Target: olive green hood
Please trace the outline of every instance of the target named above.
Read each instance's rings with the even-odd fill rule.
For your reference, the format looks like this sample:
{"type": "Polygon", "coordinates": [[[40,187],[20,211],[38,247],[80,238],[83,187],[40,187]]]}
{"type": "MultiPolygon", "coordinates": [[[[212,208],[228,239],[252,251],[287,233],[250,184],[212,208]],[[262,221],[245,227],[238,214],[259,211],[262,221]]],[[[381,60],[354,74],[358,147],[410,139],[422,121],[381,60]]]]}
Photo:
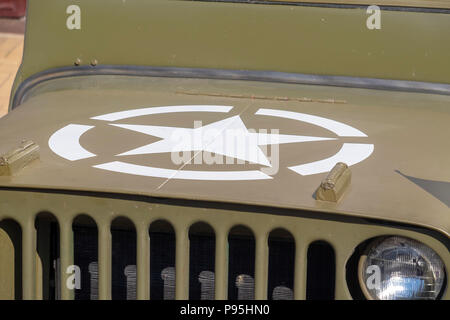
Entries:
{"type": "Polygon", "coordinates": [[[450,230],[449,189],[450,181],[449,154],[450,129],[449,96],[429,94],[231,80],[215,80],[111,76],[83,76],[43,82],[28,93],[24,103],[0,120],[0,153],[4,153],[18,146],[22,140],[32,140],[40,146],[40,160],[33,162],[15,175],[0,177],[0,187],[77,190],[262,205],[317,211],[402,222],[433,228],[448,235],[450,230]],[[165,140],[156,128],[178,128],[187,130],[222,122],[230,118],[239,119],[239,125],[260,134],[276,134],[279,141],[273,144],[257,143],[260,150],[266,145],[265,157],[243,163],[207,164],[203,152],[193,151],[190,165],[175,163],[170,152],[163,148],[158,151],[153,144],[151,152],[133,153],[129,151],[165,140]],[[339,203],[317,201],[313,195],[329,171],[323,161],[345,160],[350,166],[353,180],[339,203]],[[310,141],[300,141],[304,136],[315,138],[310,141]]]}

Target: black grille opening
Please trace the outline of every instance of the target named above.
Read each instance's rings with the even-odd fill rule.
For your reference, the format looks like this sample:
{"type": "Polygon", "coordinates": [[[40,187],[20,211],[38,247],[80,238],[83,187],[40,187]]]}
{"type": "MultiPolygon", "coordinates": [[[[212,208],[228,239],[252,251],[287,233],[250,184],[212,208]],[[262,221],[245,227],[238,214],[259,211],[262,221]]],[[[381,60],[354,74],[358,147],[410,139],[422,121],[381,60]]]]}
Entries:
{"type": "Polygon", "coordinates": [[[336,269],[335,254],[331,245],[323,241],[316,241],[309,246],[307,256],[307,285],[306,300],[333,300],[335,292],[335,275],[336,269]]]}
{"type": "Polygon", "coordinates": [[[74,251],[74,265],[80,268],[81,276],[81,288],[75,288],[75,300],[98,300],[98,239],[98,231],[97,226],[94,220],[87,215],[77,216],[73,223],[74,251]]]}
{"type": "Polygon", "coordinates": [[[268,271],[269,275],[268,282],[268,299],[277,300],[293,300],[294,296],[293,286],[294,286],[295,249],[295,242],[293,237],[288,231],[281,229],[276,229],[271,232],[268,239],[269,251],[269,267],[268,271]]]}
{"type": "Polygon", "coordinates": [[[149,230],[150,234],[150,298],[156,300],[175,300],[175,250],[176,246],[175,239],[175,233],[173,228],[167,221],[159,220],[152,223],[149,230]]]}
{"type": "Polygon", "coordinates": [[[207,223],[197,223],[192,225],[189,231],[190,248],[189,283],[189,298],[193,300],[213,300],[215,296],[215,236],[214,231],[207,223]]]}
{"type": "Polygon", "coordinates": [[[128,218],[115,218],[111,225],[112,245],[112,281],[111,285],[112,289],[112,300],[136,300],[137,295],[136,270],[136,233],[134,225],[128,218]]]}
{"type": "Polygon", "coordinates": [[[41,278],[39,283],[42,283],[42,291],[40,294],[43,300],[56,300],[60,298],[60,283],[59,279],[60,269],[60,258],[59,260],[60,246],[59,225],[55,216],[50,213],[39,213],[35,220],[35,226],[37,233],[37,251],[39,258],[36,263],[40,264],[38,269],[39,271],[37,276],[41,278]]]}
{"type": "MultiPolygon", "coordinates": [[[[135,300],[137,292],[136,261],[136,232],[132,223],[129,219],[123,218],[116,218],[111,225],[112,249],[112,255],[111,259],[112,267],[111,292],[113,300],[135,300]]],[[[75,300],[98,300],[99,279],[98,258],[98,230],[94,221],[89,216],[80,216],[75,219],[73,224],[74,240],[74,265],[80,268],[81,276],[81,288],[75,288],[75,300]]]]}
{"type": "Polygon", "coordinates": [[[2,285],[0,292],[0,300],[8,299],[22,300],[22,230],[20,226],[16,221],[9,219],[5,219],[0,222],[0,244],[1,248],[0,253],[0,268],[2,269],[0,273],[0,281],[2,285]]]}
{"type": "Polygon", "coordinates": [[[244,226],[236,226],[231,229],[228,237],[229,249],[229,261],[228,298],[231,300],[254,300],[254,283],[255,261],[255,239],[253,234],[250,229],[244,226]]]}

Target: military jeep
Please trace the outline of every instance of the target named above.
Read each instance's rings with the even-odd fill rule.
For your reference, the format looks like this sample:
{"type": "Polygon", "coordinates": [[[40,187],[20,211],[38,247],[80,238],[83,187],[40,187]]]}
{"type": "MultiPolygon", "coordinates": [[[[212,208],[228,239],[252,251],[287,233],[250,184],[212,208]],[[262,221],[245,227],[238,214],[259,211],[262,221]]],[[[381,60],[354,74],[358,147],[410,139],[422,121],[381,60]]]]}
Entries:
{"type": "Polygon", "coordinates": [[[23,60],[12,91],[9,112],[0,122],[0,299],[188,299],[199,300],[218,299],[449,299],[450,238],[450,75],[450,3],[443,0],[378,0],[378,7],[365,0],[206,1],[158,0],[29,0],[23,60]]]}

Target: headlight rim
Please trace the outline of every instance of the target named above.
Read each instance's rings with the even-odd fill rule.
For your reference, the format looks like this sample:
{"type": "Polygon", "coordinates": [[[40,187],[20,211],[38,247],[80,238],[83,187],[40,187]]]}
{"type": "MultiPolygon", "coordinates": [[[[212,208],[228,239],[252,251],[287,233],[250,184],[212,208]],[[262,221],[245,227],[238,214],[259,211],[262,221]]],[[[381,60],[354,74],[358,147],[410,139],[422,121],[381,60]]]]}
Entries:
{"type": "Polygon", "coordinates": [[[436,300],[439,300],[442,296],[442,295],[446,290],[447,269],[445,264],[443,260],[436,251],[436,250],[424,243],[420,241],[406,236],[393,234],[387,235],[381,235],[368,241],[368,242],[359,258],[357,270],[357,276],[360,289],[364,296],[368,300],[381,300],[372,296],[367,287],[364,278],[363,266],[364,266],[369,254],[370,250],[377,246],[387,239],[392,237],[401,238],[408,240],[411,240],[427,247],[435,252],[439,257],[441,261],[443,266],[444,278],[443,284],[437,296],[436,300]]]}
{"type": "Polygon", "coordinates": [[[364,249],[364,250],[359,259],[358,264],[357,272],[358,274],[358,280],[360,288],[364,296],[367,300],[378,300],[373,297],[372,296],[368,290],[364,280],[363,267],[367,259],[368,254],[370,250],[371,249],[379,244],[390,236],[381,236],[369,241],[369,242],[364,249]]]}

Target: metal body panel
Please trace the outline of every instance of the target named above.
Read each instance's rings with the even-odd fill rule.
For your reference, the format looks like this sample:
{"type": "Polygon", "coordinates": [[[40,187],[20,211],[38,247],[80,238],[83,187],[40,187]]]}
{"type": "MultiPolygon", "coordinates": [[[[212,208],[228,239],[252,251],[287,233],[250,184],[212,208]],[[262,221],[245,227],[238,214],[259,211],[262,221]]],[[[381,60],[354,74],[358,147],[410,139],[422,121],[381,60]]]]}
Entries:
{"type": "MultiPolygon", "coordinates": [[[[68,24],[74,3],[68,0],[29,0],[24,56],[12,92],[9,114],[0,120],[0,155],[16,148],[21,141],[30,139],[40,146],[40,159],[27,163],[9,176],[0,176],[0,254],[15,255],[14,263],[0,260],[0,269],[11,275],[0,294],[9,298],[40,299],[46,296],[43,263],[36,254],[42,234],[35,226],[38,213],[51,213],[59,227],[60,276],[55,283],[58,298],[74,299],[74,292],[64,285],[67,279],[66,268],[74,263],[74,219],[81,214],[92,216],[98,228],[98,295],[100,299],[112,299],[112,243],[111,222],[118,217],[128,217],[136,229],[137,298],[150,298],[149,263],[149,225],[159,219],[170,221],[176,235],[176,299],[189,298],[189,227],[199,221],[210,224],[216,237],[215,298],[228,298],[228,235],[232,226],[245,225],[253,232],[255,243],[255,298],[268,298],[268,236],[273,229],[282,228],[290,233],[295,243],[294,298],[306,298],[307,252],[312,241],[325,240],[335,252],[335,299],[352,299],[345,272],[350,257],[361,243],[378,236],[395,235],[413,238],[429,246],[440,255],[448,271],[450,266],[449,246],[450,222],[449,84],[450,21],[447,1],[383,0],[381,30],[368,30],[365,1],[277,2],[151,0],[78,0],[81,25],[71,29],[68,24]],[[206,125],[234,116],[240,118],[247,128],[277,130],[282,134],[327,137],[328,141],[280,144],[279,171],[262,180],[218,181],[191,180],[198,170],[224,172],[236,170],[238,177],[249,171],[262,173],[262,164],[211,165],[203,164],[175,165],[167,153],[124,156],[119,154],[159,140],[158,138],[124,129],[123,125],[145,125],[193,128],[199,119],[206,125]],[[303,174],[291,168],[332,156],[347,144],[372,146],[371,153],[362,161],[350,166],[352,180],[342,199],[336,202],[317,201],[314,194],[328,172],[303,174]],[[172,170],[172,175],[148,176],[107,171],[97,167],[120,159],[136,165],[172,170]],[[165,113],[117,119],[104,116],[109,113],[164,106],[165,113]],[[165,112],[181,106],[219,106],[216,113],[205,109],[189,113],[165,112]],[[329,120],[344,124],[353,134],[347,135],[331,130],[329,120]],[[295,121],[279,115],[300,113],[315,117],[313,121],[295,121]],[[13,234],[5,235],[4,218],[17,225],[13,234]],[[71,134],[60,137],[62,127],[71,134]]],[[[441,298],[450,299],[448,272],[446,289],[441,298]]]]}
{"type": "MultiPolygon", "coordinates": [[[[376,4],[380,6],[392,6],[405,7],[428,8],[450,8],[450,3],[445,0],[378,0],[376,4]]],[[[369,6],[374,4],[374,2],[369,0],[301,0],[261,0],[260,3],[281,3],[288,4],[311,5],[320,5],[324,6],[329,5],[355,5],[362,6],[364,5],[369,6]]],[[[252,0],[212,0],[210,1],[238,2],[249,2],[252,0]]],[[[198,0],[201,1],[208,1],[210,0],[198,0]]]]}
{"type": "Polygon", "coordinates": [[[66,26],[66,8],[73,3],[67,0],[30,0],[29,4],[23,63],[15,82],[13,93],[22,82],[34,74],[45,70],[77,64],[82,65],[130,65],[276,71],[309,74],[363,77],[448,83],[449,67],[448,63],[450,20],[447,13],[382,11],[382,29],[369,31],[366,26],[367,14],[365,8],[327,8],[281,5],[159,0],[147,1],[133,0],[123,1],[119,0],[77,1],[81,11],[81,30],[69,30],[66,26]]]}
{"type": "MultiPolygon", "coordinates": [[[[74,219],[81,214],[87,214],[93,218],[99,229],[99,259],[100,275],[100,299],[110,299],[111,241],[110,224],[116,217],[128,217],[136,227],[139,246],[143,248],[149,248],[148,230],[151,223],[161,219],[167,221],[174,227],[176,235],[185,241],[177,242],[177,254],[184,263],[177,263],[177,299],[187,299],[188,259],[185,253],[189,242],[182,236],[187,234],[190,226],[199,221],[205,222],[213,228],[216,238],[216,259],[227,263],[226,250],[227,234],[234,225],[246,225],[262,243],[261,256],[267,258],[266,246],[269,233],[276,228],[283,228],[293,235],[296,245],[296,258],[295,297],[300,300],[305,295],[306,251],[309,244],[318,240],[326,241],[332,245],[336,255],[336,299],[352,299],[347,285],[345,272],[347,262],[357,246],[364,241],[378,236],[395,235],[413,238],[429,246],[439,254],[448,270],[450,265],[450,255],[447,247],[426,230],[409,227],[383,225],[361,219],[340,219],[336,216],[304,211],[257,207],[220,205],[193,201],[176,201],[146,197],[121,197],[97,193],[80,193],[7,190],[0,190],[0,220],[13,215],[23,228],[32,223],[39,212],[51,212],[56,216],[61,229],[61,239],[66,239],[61,247],[62,261],[61,269],[64,270],[73,263],[69,256],[73,247],[73,235],[71,226],[74,219]]],[[[35,289],[36,277],[29,265],[24,265],[23,278],[23,282],[29,284],[23,288],[24,299],[35,299],[35,289]]],[[[216,264],[216,299],[227,298],[227,273],[223,271],[224,264],[216,264]]],[[[263,275],[255,278],[255,291],[260,293],[259,299],[266,298],[267,278],[263,275]]],[[[149,294],[148,282],[138,281],[139,299],[148,299],[149,294]]],[[[24,243],[25,247],[30,247],[28,262],[33,266],[36,262],[31,248],[32,240],[26,239],[29,243],[24,243]]],[[[62,285],[62,299],[71,299],[72,291],[62,285]]],[[[138,250],[138,261],[148,261],[148,251],[138,250]]],[[[450,299],[447,280],[447,289],[443,294],[442,299],[450,299]]],[[[148,265],[143,263],[137,266],[148,272],[148,265]]],[[[63,272],[61,282],[65,283],[68,275],[63,272]]]]}
{"type": "MultiPolygon", "coordinates": [[[[450,160],[446,143],[450,139],[448,103],[449,96],[414,93],[405,93],[371,90],[229,80],[176,79],[105,76],[88,76],[62,79],[45,82],[36,87],[24,103],[0,120],[1,151],[9,150],[21,139],[32,139],[41,146],[41,161],[30,165],[14,177],[0,177],[0,185],[7,187],[24,187],[111,192],[253,204],[321,211],[411,223],[438,230],[448,236],[450,231],[449,207],[444,198],[436,197],[403,175],[449,184],[448,164],[450,160]],[[280,129],[280,133],[340,138],[332,141],[280,145],[280,170],[272,179],[260,181],[198,181],[145,177],[105,171],[91,167],[110,161],[127,159],[136,164],[149,164],[155,167],[178,169],[171,161],[170,154],[158,154],[147,156],[116,157],[118,153],[159,140],[150,136],[111,126],[114,121],[98,121],[90,118],[117,111],[162,106],[191,105],[212,105],[233,106],[229,113],[162,114],[123,120],[116,123],[161,125],[192,128],[195,120],[202,120],[206,124],[239,114],[249,129],[280,129]],[[369,158],[351,167],[352,183],[344,199],[335,205],[314,200],[314,192],[327,173],[300,176],[287,167],[329,157],[338,151],[343,142],[374,144],[374,152],[369,158]],[[70,161],[60,157],[49,149],[49,140],[54,132],[70,124],[86,125],[96,127],[80,138],[80,145],[98,156],[78,161],[70,161]],[[355,138],[339,137],[319,127],[290,120],[254,115],[261,108],[285,110],[324,117],[347,124],[364,132],[368,136],[355,138]],[[250,96],[263,96],[265,99],[237,98],[244,94],[250,96]],[[284,101],[277,101],[275,97],[282,97],[284,101]],[[338,100],[345,103],[331,103],[338,100]]],[[[179,170],[211,170],[219,166],[193,165],[179,170]]],[[[257,165],[236,165],[244,170],[261,168],[257,165]]]]}

